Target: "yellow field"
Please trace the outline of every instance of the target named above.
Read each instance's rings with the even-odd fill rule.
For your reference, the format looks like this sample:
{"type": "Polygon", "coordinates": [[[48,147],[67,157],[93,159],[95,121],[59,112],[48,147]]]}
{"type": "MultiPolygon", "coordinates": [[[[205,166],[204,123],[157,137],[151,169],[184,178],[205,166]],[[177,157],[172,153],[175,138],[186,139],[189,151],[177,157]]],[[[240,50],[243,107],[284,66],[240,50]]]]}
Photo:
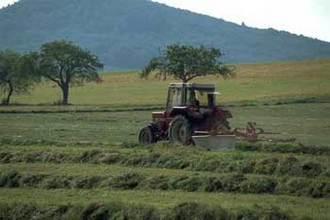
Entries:
{"type": "MultiPolygon", "coordinates": [[[[215,77],[207,77],[194,80],[194,82],[211,83],[216,83],[218,89],[222,94],[221,101],[226,102],[253,101],[264,101],[293,98],[326,97],[330,97],[330,60],[316,60],[311,61],[288,63],[260,64],[240,65],[236,67],[236,77],[228,80],[215,77]]],[[[104,82],[100,84],[91,83],[82,87],[76,87],[71,90],[70,103],[80,105],[99,105],[122,106],[161,105],[165,103],[167,89],[167,85],[175,80],[160,81],[151,76],[149,80],[140,79],[137,72],[131,72],[129,73],[115,73],[102,75],[104,82]]],[[[61,98],[60,90],[54,85],[50,83],[45,83],[38,86],[28,95],[17,96],[13,97],[13,102],[23,104],[53,104],[61,98]]]]}

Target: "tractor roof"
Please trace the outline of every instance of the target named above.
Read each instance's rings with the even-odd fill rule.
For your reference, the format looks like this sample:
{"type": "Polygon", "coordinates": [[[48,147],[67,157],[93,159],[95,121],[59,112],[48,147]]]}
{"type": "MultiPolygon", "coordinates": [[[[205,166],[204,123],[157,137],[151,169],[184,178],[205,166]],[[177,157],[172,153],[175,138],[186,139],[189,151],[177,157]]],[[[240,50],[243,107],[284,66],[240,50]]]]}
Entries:
{"type": "Polygon", "coordinates": [[[205,84],[189,83],[172,83],[168,86],[172,87],[183,88],[181,87],[193,88],[210,89],[215,89],[215,85],[213,84],[205,84]]]}

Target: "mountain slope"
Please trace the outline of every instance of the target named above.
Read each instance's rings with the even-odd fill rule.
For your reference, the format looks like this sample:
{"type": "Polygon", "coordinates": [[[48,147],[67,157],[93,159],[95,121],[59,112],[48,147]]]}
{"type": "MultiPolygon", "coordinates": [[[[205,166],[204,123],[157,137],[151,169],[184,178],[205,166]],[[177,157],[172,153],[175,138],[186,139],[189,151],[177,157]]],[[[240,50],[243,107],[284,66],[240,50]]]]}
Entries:
{"type": "Polygon", "coordinates": [[[225,61],[239,63],[275,61],[330,57],[330,44],[328,43],[271,29],[266,30],[256,29],[238,25],[218,19],[173,8],[146,0],[23,0],[9,7],[0,10],[0,49],[10,48],[22,51],[36,50],[43,42],[59,39],[64,39],[73,41],[92,51],[101,57],[102,61],[106,64],[108,69],[135,69],[143,67],[150,58],[159,54],[160,49],[171,43],[203,44],[209,46],[221,48],[225,55],[225,61]]]}

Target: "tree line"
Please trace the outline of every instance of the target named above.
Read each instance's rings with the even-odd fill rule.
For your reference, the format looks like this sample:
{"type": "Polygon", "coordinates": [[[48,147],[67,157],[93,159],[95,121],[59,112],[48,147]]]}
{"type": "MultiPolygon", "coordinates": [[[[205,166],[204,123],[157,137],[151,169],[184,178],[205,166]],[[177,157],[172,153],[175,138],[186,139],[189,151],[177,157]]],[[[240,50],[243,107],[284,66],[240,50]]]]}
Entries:
{"type": "MultiPolygon", "coordinates": [[[[9,106],[12,95],[25,93],[32,89],[34,85],[44,80],[50,81],[56,84],[60,89],[62,93],[61,105],[65,105],[69,104],[69,95],[71,86],[82,85],[86,82],[90,82],[94,81],[98,82],[102,81],[98,73],[104,66],[97,56],[73,43],[61,40],[43,44],[38,51],[24,54],[9,50],[0,51],[0,89],[3,93],[4,98],[1,100],[1,104],[9,106]]],[[[197,77],[209,75],[220,75],[226,78],[232,75],[233,69],[223,64],[220,60],[222,54],[219,49],[211,48],[207,48],[203,46],[198,47],[176,44],[174,44],[167,47],[159,57],[152,58],[140,74],[140,78],[146,78],[153,73],[161,79],[165,79],[169,76],[180,80],[185,83],[197,77]]]]}
{"type": "Polygon", "coordinates": [[[21,54],[13,51],[7,50],[0,52],[0,88],[6,95],[1,104],[7,105],[10,103],[10,99],[13,94],[20,94],[28,91],[32,88],[34,84],[38,83],[42,80],[48,80],[53,82],[62,90],[62,99],[61,104],[66,105],[68,104],[70,86],[81,84],[85,82],[99,80],[98,71],[103,68],[103,64],[99,61],[98,57],[74,44],[72,42],[60,41],[56,41],[42,45],[39,51],[26,54],[21,54]]]}

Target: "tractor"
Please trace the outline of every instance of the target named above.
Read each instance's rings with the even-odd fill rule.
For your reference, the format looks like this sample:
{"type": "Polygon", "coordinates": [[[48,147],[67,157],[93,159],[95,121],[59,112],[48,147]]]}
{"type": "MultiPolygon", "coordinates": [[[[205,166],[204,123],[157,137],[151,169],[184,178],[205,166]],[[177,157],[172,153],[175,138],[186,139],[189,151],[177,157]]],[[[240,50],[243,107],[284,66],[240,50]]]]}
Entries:
{"type": "Polygon", "coordinates": [[[148,145],[161,141],[168,140],[173,143],[177,143],[185,145],[195,144],[192,137],[195,135],[202,134],[228,134],[232,133],[228,120],[228,119],[233,118],[231,112],[221,107],[217,106],[216,101],[216,96],[220,94],[215,89],[215,85],[211,84],[179,83],[173,83],[169,85],[166,107],[164,111],[152,113],[152,122],[141,130],[139,134],[139,144],[148,145]]]}

